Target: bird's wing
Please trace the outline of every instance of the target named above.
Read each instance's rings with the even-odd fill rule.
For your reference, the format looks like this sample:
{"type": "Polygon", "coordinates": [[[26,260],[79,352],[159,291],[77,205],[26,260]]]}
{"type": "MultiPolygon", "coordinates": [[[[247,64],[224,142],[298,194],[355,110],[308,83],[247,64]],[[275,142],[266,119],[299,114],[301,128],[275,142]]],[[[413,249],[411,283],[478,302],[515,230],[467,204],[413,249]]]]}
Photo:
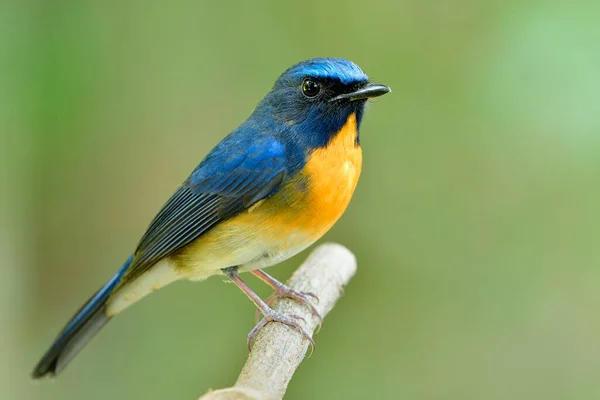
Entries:
{"type": "Polygon", "coordinates": [[[277,191],[286,174],[285,158],[283,145],[272,137],[253,138],[251,142],[241,141],[228,137],[214,149],[167,202],[151,223],[136,249],[133,263],[123,278],[121,286],[139,276],[160,260],[194,241],[218,223],[234,216],[277,191]]]}

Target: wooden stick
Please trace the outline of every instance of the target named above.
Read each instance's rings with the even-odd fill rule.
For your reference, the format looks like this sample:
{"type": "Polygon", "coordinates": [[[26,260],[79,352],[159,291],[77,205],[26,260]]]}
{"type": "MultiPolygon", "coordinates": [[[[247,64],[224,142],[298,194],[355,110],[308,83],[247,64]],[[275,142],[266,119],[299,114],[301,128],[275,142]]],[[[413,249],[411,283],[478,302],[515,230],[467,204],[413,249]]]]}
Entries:
{"type": "MultiPolygon", "coordinates": [[[[268,323],[258,336],[234,387],[209,392],[198,400],[239,400],[243,399],[262,400],[274,400],[282,398],[295,371],[303,360],[309,345],[298,331],[281,323],[268,323]]],[[[356,272],[356,259],[349,250],[338,244],[323,244],[314,250],[309,257],[290,279],[287,284],[296,291],[313,293],[320,299],[316,307],[324,318],[344,292],[344,288],[356,272]]],[[[308,307],[289,299],[279,299],[273,304],[273,309],[281,313],[298,315],[305,319],[305,322],[300,321],[306,331],[312,334],[318,323],[308,307]]]]}

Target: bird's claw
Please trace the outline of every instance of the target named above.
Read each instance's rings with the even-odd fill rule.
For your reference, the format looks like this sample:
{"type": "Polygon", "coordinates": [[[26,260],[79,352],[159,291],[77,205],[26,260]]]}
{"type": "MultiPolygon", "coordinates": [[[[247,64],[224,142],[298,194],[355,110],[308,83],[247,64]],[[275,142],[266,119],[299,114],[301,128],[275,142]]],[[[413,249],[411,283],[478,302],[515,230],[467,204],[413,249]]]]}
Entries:
{"type": "MultiPolygon", "coordinates": [[[[284,285],[276,288],[275,292],[265,300],[265,303],[270,306],[277,299],[286,297],[296,301],[309,307],[313,316],[317,318],[318,322],[316,329],[316,333],[318,333],[322,327],[323,319],[316,307],[309,301],[308,297],[313,298],[319,305],[319,298],[315,294],[308,292],[298,292],[284,285]]],[[[257,310],[255,314],[255,322],[258,323],[260,315],[260,310],[257,310]]]]}
{"type": "Polygon", "coordinates": [[[299,320],[306,322],[304,318],[298,315],[292,314],[285,315],[278,313],[271,309],[270,311],[265,314],[262,320],[249,332],[247,344],[250,351],[258,333],[270,322],[279,322],[289,326],[295,329],[302,334],[303,337],[308,340],[311,346],[311,350],[309,357],[314,353],[315,343],[310,334],[308,334],[304,328],[296,321],[299,320]]]}

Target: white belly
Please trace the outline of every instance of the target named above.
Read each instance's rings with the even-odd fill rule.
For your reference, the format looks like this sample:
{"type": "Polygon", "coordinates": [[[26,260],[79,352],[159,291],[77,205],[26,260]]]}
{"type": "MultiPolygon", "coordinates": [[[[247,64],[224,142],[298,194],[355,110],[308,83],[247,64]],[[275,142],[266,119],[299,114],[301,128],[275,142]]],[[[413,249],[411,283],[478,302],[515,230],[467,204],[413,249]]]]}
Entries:
{"type": "Polygon", "coordinates": [[[179,272],[174,268],[172,264],[168,259],[164,259],[155,264],[154,266],[130,283],[121,288],[109,301],[106,312],[108,316],[112,316],[122,311],[130,305],[136,302],[148,294],[170,283],[182,278],[179,272]]]}

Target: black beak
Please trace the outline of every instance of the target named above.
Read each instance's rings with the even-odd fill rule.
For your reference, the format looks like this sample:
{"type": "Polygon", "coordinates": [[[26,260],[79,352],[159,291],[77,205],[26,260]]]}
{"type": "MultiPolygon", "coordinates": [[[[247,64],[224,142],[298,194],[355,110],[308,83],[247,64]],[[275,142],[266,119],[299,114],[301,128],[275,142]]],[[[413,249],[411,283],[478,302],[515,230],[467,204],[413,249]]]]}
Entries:
{"type": "Polygon", "coordinates": [[[384,85],[369,83],[367,85],[357,90],[352,92],[339,95],[331,99],[330,101],[335,101],[345,99],[351,101],[366,99],[380,96],[385,94],[391,92],[390,88],[384,85]]]}

